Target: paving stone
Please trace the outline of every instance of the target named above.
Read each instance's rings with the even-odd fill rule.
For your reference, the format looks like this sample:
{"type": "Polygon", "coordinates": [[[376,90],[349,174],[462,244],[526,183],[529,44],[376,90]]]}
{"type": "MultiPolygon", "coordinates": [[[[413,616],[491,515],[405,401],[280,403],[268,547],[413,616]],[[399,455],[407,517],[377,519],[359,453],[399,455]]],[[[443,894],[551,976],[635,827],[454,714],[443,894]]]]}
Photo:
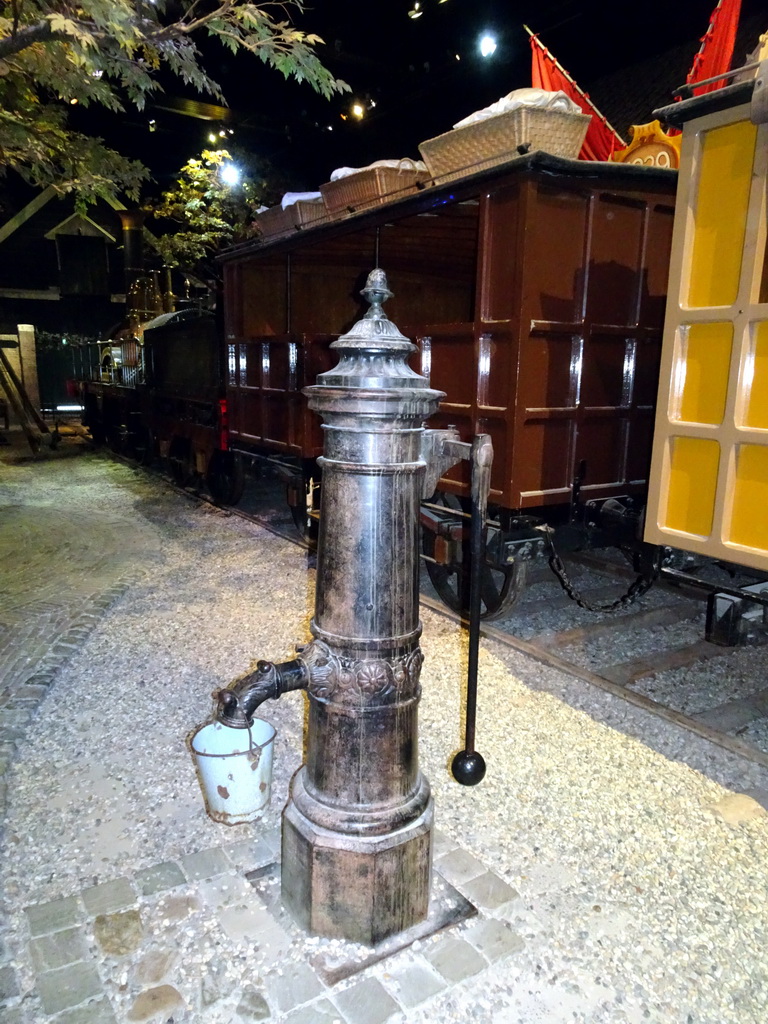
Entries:
{"type": "Polygon", "coordinates": [[[2,1024],[34,1024],[26,1012],[25,1008],[20,1006],[12,1008],[5,1006],[0,1006],[2,1013],[2,1024]]]}
{"type": "Polygon", "coordinates": [[[0,727],[6,728],[22,727],[26,725],[31,717],[28,710],[22,708],[10,709],[6,708],[0,712],[0,727]]]}
{"type": "Polygon", "coordinates": [[[119,913],[106,915],[99,915],[94,922],[94,932],[98,945],[104,953],[114,956],[124,956],[136,950],[141,944],[144,934],[139,910],[133,909],[119,913]]]}
{"type": "Polygon", "coordinates": [[[137,985],[143,987],[156,985],[165,978],[177,960],[177,954],[175,950],[158,947],[148,949],[134,966],[132,976],[137,985]]]}
{"type": "Polygon", "coordinates": [[[323,992],[323,986],[318,977],[307,963],[286,963],[280,974],[273,974],[268,980],[267,986],[269,995],[279,1011],[284,1013],[297,1007],[315,998],[323,992]]]}
{"type": "Polygon", "coordinates": [[[18,980],[12,967],[6,965],[0,967],[0,1000],[8,999],[20,995],[19,991],[18,980]]]}
{"type": "Polygon", "coordinates": [[[63,930],[31,940],[29,944],[29,949],[33,963],[38,973],[56,969],[87,958],[89,952],[87,938],[83,929],[77,927],[63,930]]]}
{"type": "Polygon", "coordinates": [[[222,848],[211,848],[194,854],[187,855],[181,858],[182,867],[188,879],[193,881],[211,877],[225,872],[230,869],[230,864],[222,848]]]}
{"type": "Polygon", "coordinates": [[[410,1008],[415,1007],[445,988],[445,981],[425,964],[416,962],[401,969],[391,971],[389,977],[392,988],[403,1007],[410,1008]]]}
{"type": "Polygon", "coordinates": [[[25,908],[31,935],[35,937],[73,926],[78,923],[81,918],[81,909],[77,897],[68,897],[47,903],[25,908]]]}
{"type": "Polygon", "coordinates": [[[0,756],[9,762],[15,750],[15,743],[0,741],[0,756]]]}
{"type": "Polygon", "coordinates": [[[435,865],[438,872],[447,880],[453,884],[459,886],[478,876],[486,871],[485,865],[465,850],[458,848],[436,860],[435,865]]]}
{"type": "Polygon", "coordinates": [[[464,940],[457,937],[451,936],[440,941],[424,950],[424,956],[438,972],[445,979],[450,983],[457,983],[480,972],[488,965],[486,960],[474,947],[464,940]]]}
{"type": "Polygon", "coordinates": [[[283,1024],[340,1024],[339,1011],[326,999],[321,999],[315,1003],[299,1008],[288,1014],[283,1019],[283,1024]]]}
{"type": "Polygon", "coordinates": [[[259,902],[252,899],[249,904],[218,908],[217,915],[221,926],[230,939],[236,942],[255,942],[261,950],[269,950],[270,958],[277,960],[290,948],[292,941],[290,937],[272,916],[259,902]]]}
{"type": "Polygon", "coordinates": [[[23,699],[28,699],[37,702],[47,693],[47,687],[28,681],[18,690],[19,696],[23,699]]]}
{"type": "Polygon", "coordinates": [[[163,896],[160,900],[157,907],[157,913],[162,916],[163,923],[166,924],[179,922],[200,909],[200,902],[192,895],[171,894],[163,896]]]}
{"type": "Polygon", "coordinates": [[[102,995],[103,991],[97,967],[91,963],[79,962],[56,970],[43,973],[37,976],[37,988],[46,1014],[54,1014],[78,1005],[91,998],[102,995]]]}
{"type": "Polygon", "coordinates": [[[263,994],[253,986],[246,986],[243,990],[241,998],[236,1009],[239,1019],[245,1022],[265,1020],[271,1016],[270,1008],[263,994]]]}
{"type": "Polygon", "coordinates": [[[199,893],[208,906],[216,908],[231,905],[236,903],[241,904],[250,902],[254,895],[253,887],[241,876],[233,875],[232,872],[202,881],[199,886],[199,893]]]}
{"type": "Polygon", "coordinates": [[[334,1001],[342,1013],[347,1024],[382,1024],[402,1009],[377,979],[371,977],[358,982],[345,990],[334,994],[334,1001]]]}
{"type": "Polygon", "coordinates": [[[481,909],[494,910],[516,898],[519,894],[499,876],[492,871],[488,871],[463,885],[463,893],[467,898],[481,909]]]}
{"type": "Polygon", "coordinates": [[[240,871],[250,871],[274,862],[275,852],[272,844],[261,837],[254,841],[242,841],[236,844],[224,847],[224,851],[234,866],[240,871]]]}
{"type": "Polygon", "coordinates": [[[220,961],[215,963],[209,963],[209,969],[200,980],[200,1005],[204,1009],[217,1003],[231,994],[235,985],[235,981],[233,977],[227,974],[227,965],[220,961]]]}
{"type": "Polygon", "coordinates": [[[17,744],[19,740],[23,739],[24,733],[22,729],[14,727],[0,725],[0,741],[7,743],[17,744]]]}
{"type": "Polygon", "coordinates": [[[458,844],[445,833],[438,829],[433,829],[433,858],[436,860],[458,848],[458,844]]]}
{"type": "Polygon", "coordinates": [[[142,895],[147,896],[176,887],[185,883],[186,879],[179,865],[171,861],[167,861],[137,872],[134,878],[135,883],[142,895]]]}
{"type": "Polygon", "coordinates": [[[55,1024],[117,1024],[113,1009],[108,999],[104,998],[89,1002],[66,1011],[56,1017],[55,1024]]]}
{"type": "Polygon", "coordinates": [[[281,856],[282,838],[282,831],[280,825],[276,825],[271,829],[267,830],[260,835],[260,839],[264,841],[273,851],[276,856],[272,859],[280,860],[281,856]]]}
{"type": "Polygon", "coordinates": [[[129,907],[136,903],[136,895],[127,878],[119,878],[112,881],[100,884],[85,890],[82,894],[82,898],[88,912],[92,916],[109,914],[129,907]]]}
{"type": "Polygon", "coordinates": [[[128,1012],[127,1017],[128,1021],[143,1021],[160,1014],[166,1015],[177,1007],[185,1005],[181,995],[173,986],[163,985],[145,991],[139,994],[128,1012]]]}
{"type": "Polygon", "coordinates": [[[474,923],[462,935],[490,961],[493,962],[509,954],[518,952],[524,948],[524,942],[519,935],[500,921],[494,920],[488,920],[474,923]]]}

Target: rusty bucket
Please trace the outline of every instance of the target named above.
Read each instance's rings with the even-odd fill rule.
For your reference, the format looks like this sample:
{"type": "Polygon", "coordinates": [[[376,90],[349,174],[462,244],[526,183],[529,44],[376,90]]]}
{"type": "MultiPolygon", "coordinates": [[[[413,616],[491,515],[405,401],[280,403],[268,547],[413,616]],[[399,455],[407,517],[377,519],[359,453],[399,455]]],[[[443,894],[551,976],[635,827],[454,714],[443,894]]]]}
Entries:
{"type": "Polygon", "coordinates": [[[190,743],[208,815],[215,821],[230,825],[256,821],[268,805],[271,797],[274,727],[266,721],[254,718],[248,728],[233,728],[216,721],[204,725],[195,732],[190,743]]]}

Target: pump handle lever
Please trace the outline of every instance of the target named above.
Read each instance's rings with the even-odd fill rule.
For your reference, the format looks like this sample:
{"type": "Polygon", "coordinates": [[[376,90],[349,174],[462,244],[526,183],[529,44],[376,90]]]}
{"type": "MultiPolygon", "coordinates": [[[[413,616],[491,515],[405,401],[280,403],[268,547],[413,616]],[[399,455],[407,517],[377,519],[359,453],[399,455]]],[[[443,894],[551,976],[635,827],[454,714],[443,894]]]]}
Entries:
{"type": "Polygon", "coordinates": [[[477,686],[480,625],[482,573],[487,539],[486,513],[493,453],[491,438],[489,434],[478,434],[473,440],[471,450],[471,498],[469,630],[466,713],[465,720],[465,749],[456,754],[452,762],[451,770],[456,781],[465,786],[475,785],[482,781],[486,772],[486,765],[482,755],[475,750],[475,733],[477,702],[477,686]]]}

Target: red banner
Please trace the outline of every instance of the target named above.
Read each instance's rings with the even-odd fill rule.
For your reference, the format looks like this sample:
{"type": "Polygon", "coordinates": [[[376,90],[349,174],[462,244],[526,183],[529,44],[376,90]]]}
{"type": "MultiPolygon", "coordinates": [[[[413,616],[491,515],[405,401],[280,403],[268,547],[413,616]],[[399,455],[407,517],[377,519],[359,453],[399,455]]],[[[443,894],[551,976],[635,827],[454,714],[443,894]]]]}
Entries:
{"type": "Polygon", "coordinates": [[[624,148],[626,144],[611,127],[586,94],[582,91],[542,44],[535,35],[531,35],[532,61],[532,87],[552,91],[562,91],[580,107],[584,113],[590,115],[592,119],[579,155],[579,160],[608,161],[616,148],[624,148]]]}
{"type": "MultiPolygon", "coordinates": [[[[689,85],[724,73],[730,70],[740,13],[741,0],[720,0],[711,16],[708,29],[701,41],[702,45],[695,57],[686,81],[689,85]]],[[[693,89],[694,95],[698,95],[721,88],[727,81],[721,80],[693,89]]]]}

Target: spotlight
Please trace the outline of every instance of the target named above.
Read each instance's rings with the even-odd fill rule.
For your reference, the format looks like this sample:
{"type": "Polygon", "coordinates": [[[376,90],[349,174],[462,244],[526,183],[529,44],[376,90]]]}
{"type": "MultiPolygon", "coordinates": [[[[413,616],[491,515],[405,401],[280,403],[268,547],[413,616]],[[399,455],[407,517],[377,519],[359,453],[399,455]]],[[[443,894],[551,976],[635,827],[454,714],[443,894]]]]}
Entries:
{"type": "Polygon", "coordinates": [[[497,43],[495,37],[487,33],[486,35],[482,36],[479,43],[480,54],[484,57],[489,57],[497,50],[497,43]]]}
{"type": "Polygon", "coordinates": [[[241,170],[232,163],[226,163],[221,166],[220,175],[221,179],[226,185],[234,186],[238,184],[241,177],[241,170]]]}
{"type": "Polygon", "coordinates": [[[351,111],[354,117],[361,120],[365,113],[365,109],[361,103],[354,103],[351,108],[351,111]]]}

